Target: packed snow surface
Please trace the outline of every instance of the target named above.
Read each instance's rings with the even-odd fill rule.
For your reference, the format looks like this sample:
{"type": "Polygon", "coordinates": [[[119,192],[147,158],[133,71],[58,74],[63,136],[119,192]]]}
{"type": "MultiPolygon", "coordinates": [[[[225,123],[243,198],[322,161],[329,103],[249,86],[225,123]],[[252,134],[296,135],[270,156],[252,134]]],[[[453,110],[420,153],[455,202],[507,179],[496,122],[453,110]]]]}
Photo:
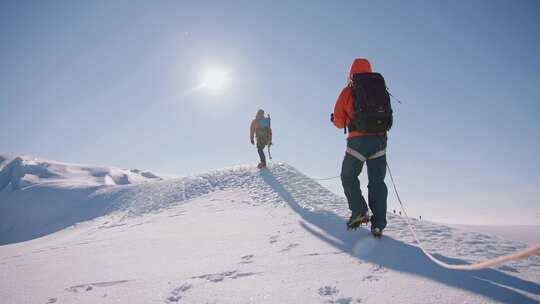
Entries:
{"type": "MultiPolygon", "coordinates": [[[[348,214],[345,201],[285,163],[276,163],[261,171],[251,166],[239,166],[176,179],[162,179],[148,172],[74,165],[21,157],[19,167],[25,173],[17,187],[6,186],[0,193],[0,298],[3,303],[540,303],[540,256],[535,256],[494,269],[469,272],[446,270],[430,262],[414,244],[404,218],[389,213],[389,225],[382,239],[374,239],[366,228],[347,232],[344,222],[348,214]]],[[[509,241],[479,233],[455,229],[431,222],[412,220],[425,245],[439,258],[450,263],[469,263],[511,253],[526,247],[524,243],[509,241]]],[[[0,170],[15,158],[0,158],[0,170]]]]}

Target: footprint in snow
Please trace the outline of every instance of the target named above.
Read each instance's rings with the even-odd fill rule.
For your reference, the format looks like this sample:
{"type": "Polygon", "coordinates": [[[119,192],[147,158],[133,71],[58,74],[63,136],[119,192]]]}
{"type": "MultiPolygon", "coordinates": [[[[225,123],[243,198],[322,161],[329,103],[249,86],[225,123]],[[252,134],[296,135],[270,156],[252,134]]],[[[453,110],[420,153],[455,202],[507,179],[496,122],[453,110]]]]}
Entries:
{"type": "Polygon", "coordinates": [[[298,246],[300,245],[297,243],[292,243],[294,244],[289,244],[286,248],[281,250],[280,252],[285,252],[289,251],[298,246]]]}
{"type": "Polygon", "coordinates": [[[241,259],[242,261],[239,263],[244,264],[248,264],[253,263],[253,259],[254,255],[248,255],[241,257],[241,259]]]}
{"type": "Polygon", "coordinates": [[[362,303],[362,299],[357,299],[355,300],[351,297],[344,298],[342,297],[338,297],[339,290],[334,286],[324,286],[319,288],[318,292],[320,296],[325,298],[328,299],[324,302],[326,303],[335,304],[343,304],[362,303]]]}
{"type": "MultiPolygon", "coordinates": [[[[196,279],[200,279],[208,281],[214,283],[218,283],[223,281],[227,279],[237,279],[250,276],[256,275],[257,273],[248,272],[242,273],[235,270],[233,271],[228,271],[220,273],[211,274],[207,274],[198,276],[191,277],[192,280],[196,279]]],[[[191,284],[185,283],[180,286],[175,288],[171,291],[169,296],[166,298],[165,303],[179,303],[187,291],[195,287],[191,284]]],[[[253,255],[248,256],[244,256],[247,257],[253,257],[253,255]]]]}
{"type": "Polygon", "coordinates": [[[185,215],[186,212],[185,211],[181,211],[176,213],[168,216],[171,218],[174,217],[177,217],[185,215]]]}
{"type": "Polygon", "coordinates": [[[134,224],[128,227],[130,228],[143,225],[144,225],[152,222],[149,221],[145,221],[147,222],[142,222],[134,224]]]}
{"type": "Polygon", "coordinates": [[[385,273],[387,270],[381,265],[372,265],[370,269],[369,270],[370,273],[385,273]]]}
{"type": "Polygon", "coordinates": [[[331,252],[321,253],[317,252],[313,253],[305,254],[305,256],[315,256],[332,255],[337,255],[345,253],[342,251],[334,251],[336,252],[331,252]]]}
{"type": "Polygon", "coordinates": [[[362,303],[362,300],[360,299],[353,300],[353,298],[352,297],[349,297],[345,298],[339,298],[335,300],[329,300],[328,303],[337,304],[347,304],[358,303],[362,303]]]}
{"type": "Polygon", "coordinates": [[[379,281],[380,277],[381,276],[372,275],[368,275],[366,276],[361,280],[363,281],[374,282],[379,281]]]}
{"type": "Polygon", "coordinates": [[[1,260],[13,259],[18,258],[24,256],[21,254],[17,254],[19,255],[15,255],[7,257],[1,260]]]}
{"type": "Polygon", "coordinates": [[[338,293],[340,291],[334,286],[324,286],[319,288],[319,295],[324,296],[331,296],[338,293]]]}
{"type": "Polygon", "coordinates": [[[256,273],[250,272],[243,273],[239,272],[236,270],[232,271],[230,271],[219,273],[213,274],[209,274],[198,276],[191,277],[191,279],[203,279],[213,283],[216,283],[221,282],[227,279],[235,279],[256,275],[256,273]]]}
{"type": "Polygon", "coordinates": [[[126,225],[126,223],[123,223],[119,224],[115,224],[107,225],[107,226],[105,225],[99,226],[98,229],[109,229],[114,228],[121,227],[126,225]]]}
{"type": "Polygon", "coordinates": [[[62,249],[66,249],[68,247],[53,246],[51,247],[46,248],[49,250],[49,251],[62,249]]]}
{"type": "Polygon", "coordinates": [[[166,303],[178,303],[181,299],[185,292],[186,292],[193,287],[192,286],[191,284],[184,284],[172,290],[170,296],[166,298],[166,303]]]}
{"type": "Polygon", "coordinates": [[[46,304],[50,304],[55,303],[57,302],[57,298],[49,298],[47,302],[46,303],[46,304]]]}
{"type": "Polygon", "coordinates": [[[279,237],[278,235],[274,235],[273,237],[272,235],[269,239],[269,243],[272,244],[277,242],[279,237]]]}
{"type": "Polygon", "coordinates": [[[72,286],[66,289],[67,291],[76,293],[80,291],[90,291],[97,287],[107,287],[125,283],[129,282],[129,280],[121,280],[117,281],[99,282],[78,285],[72,286]]]}

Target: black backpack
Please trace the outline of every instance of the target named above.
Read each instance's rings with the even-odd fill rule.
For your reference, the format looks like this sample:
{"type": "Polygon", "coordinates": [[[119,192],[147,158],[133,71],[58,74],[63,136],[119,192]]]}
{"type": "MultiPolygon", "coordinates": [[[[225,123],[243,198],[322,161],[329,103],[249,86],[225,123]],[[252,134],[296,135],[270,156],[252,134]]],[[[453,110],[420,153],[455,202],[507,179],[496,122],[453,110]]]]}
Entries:
{"type": "Polygon", "coordinates": [[[351,89],[352,87],[353,105],[355,114],[348,126],[348,131],[379,132],[384,132],[391,129],[393,121],[393,112],[391,106],[390,97],[383,76],[378,73],[359,73],[353,75],[351,89]]]}

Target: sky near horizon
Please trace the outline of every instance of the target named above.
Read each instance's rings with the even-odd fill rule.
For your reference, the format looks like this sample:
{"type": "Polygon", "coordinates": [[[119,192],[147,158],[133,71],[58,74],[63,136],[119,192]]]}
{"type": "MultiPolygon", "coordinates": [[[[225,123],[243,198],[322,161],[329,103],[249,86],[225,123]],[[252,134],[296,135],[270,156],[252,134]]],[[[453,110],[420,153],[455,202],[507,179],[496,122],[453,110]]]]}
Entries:
{"type": "MultiPolygon", "coordinates": [[[[116,1],[0,1],[0,153],[21,154],[68,162],[141,169],[183,175],[240,164],[257,164],[257,153],[249,142],[249,125],[259,107],[271,114],[274,134],[273,159],[287,162],[312,178],[338,176],[345,147],[344,133],[331,125],[329,117],[354,57],[368,57],[374,69],[384,75],[391,92],[403,102],[394,102],[395,124],[389,135],[388,160],[407,208],[412,215],[447,223],[474,224],[536,224],[540,222],[540,123],[537,117],[540,110],[540,2],[536,1],[255,1],[116,1]],[[228,78],[222,92],[199,89],[207,69],[226,71],[228,78]]],[[[342,193],[339,180],[320,182],[337,193],[342,193]]],[[[394,195],[389,195],[389,210],[398,209],[394,195]]],[[[367,178],[361,177],[364,193],[367,178]]]]}

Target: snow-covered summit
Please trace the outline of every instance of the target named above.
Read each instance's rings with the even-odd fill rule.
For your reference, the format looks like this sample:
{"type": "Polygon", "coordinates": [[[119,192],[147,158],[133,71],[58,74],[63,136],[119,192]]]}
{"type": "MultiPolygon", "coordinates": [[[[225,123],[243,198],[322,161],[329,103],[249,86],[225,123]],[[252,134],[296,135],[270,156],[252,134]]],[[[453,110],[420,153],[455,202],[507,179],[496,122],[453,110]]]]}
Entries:
{"type": "MultiPolygon", "coordinates": [[[[0,192],[0,244],[0,273],[8,274],[0,277],[0,298],[9,303],[360,303],[540,303],[540,260],[538,256],[493,269],[470,272],[449,271],[431,263],[414,244],[403,218],[389,213],[389,225],[383,238],[375,241],[367,230],[346,231],[344,222],[348,213],[345,201],[286,163],[276,163],[261,171],[252,166],[238,166],[180,178],[161,180],[153,177],[130,183],[108,183],[103,176],[131,171],[47,162],[48,166],[31,163],[28,158],[22,158],[24,166],[36,165],[42,169],[26,172],[49,172],[35,177],[25,175],[19,189],[6,188],[0,192]]],[[[473,262],[523,249],[526,245],[476,233],[462,231],[434,223],[413,221],[422,241],[440,258],[451,263],[473,262]]]]}
{"type": "MultiPolygon", "coordinates": [[[[167,208],[187,200],[222,189],[242,189],[248,191],[258,202],[274,204],[280,202],[279,195],[266,183],[270,181],[261,178],[260,171],[252,166],[239,166],[203,173],[188,177],[172,179],[162,179],[155,174],[134,169],[130,170],[69,164],[39,159],[15,157],[4,157],[0,158],[1,172],[6,176],[11,176],[8,166],[10,163],[23,168],[16,170],[26,172],[18,182],[15,190],[7,186],[0,194],[0,244],[24,241],[60,230],[74,224],[105,215],[139,216],[167,208]]],[[[284,170],[290,173],[286,176],[289,182],[300,190],[306,189],[303,195],[312,195],[309,208],[327,203],[336,204],[336,196],[288,165],[282,163],[274,166],[276,171],[284,170]]]]}

